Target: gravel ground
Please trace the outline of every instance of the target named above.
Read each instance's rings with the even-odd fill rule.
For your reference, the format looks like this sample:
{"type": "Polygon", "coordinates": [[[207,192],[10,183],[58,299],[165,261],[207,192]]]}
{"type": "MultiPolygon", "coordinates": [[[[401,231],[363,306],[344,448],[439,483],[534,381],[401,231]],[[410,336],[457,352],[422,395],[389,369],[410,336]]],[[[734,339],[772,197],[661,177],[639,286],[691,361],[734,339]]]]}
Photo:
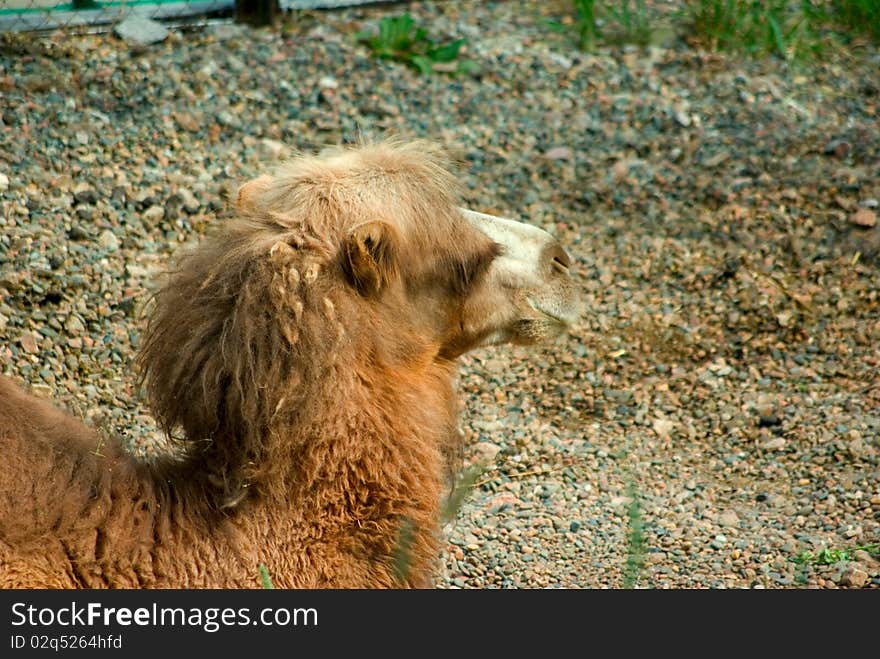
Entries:
{"type": "Polygon", "coordinates": [[[465,77],[421,76],[403,65],[373,60],[352,34],[402,6],[299,14],[280,30],[254,31],[227,24],[181,33],[156,46],[134,48],[110,36],[3,37],[0,58],[0,359],[4,369],[93,422],[126,437],[138,452],[154,452],[162,439],[138,398],[130,365],[139,337],[141,303],[174,252],[199,238],[237,185],[289,151],[390,133],[433,138],[462,154],[468,206],[533,222],[557,234],[569,248],[586,305],[582,321],[555,345],[536,351],[509,348],[480,350],[462,361],[461,382],[468,462],[482,467],[448,531],[441,587],[858,588],[880,588],[880,299],[880,156],[878,51],[867,46],[828,56],[813,69],[705,52],[674,38],[648,50],[615,45],[586,56],[575,49],[570,36],[547,29],[545,18],[560,18],[562,4],[465,2],[409,6],[437,38],[464,37],[480,72],[465,77]]]}

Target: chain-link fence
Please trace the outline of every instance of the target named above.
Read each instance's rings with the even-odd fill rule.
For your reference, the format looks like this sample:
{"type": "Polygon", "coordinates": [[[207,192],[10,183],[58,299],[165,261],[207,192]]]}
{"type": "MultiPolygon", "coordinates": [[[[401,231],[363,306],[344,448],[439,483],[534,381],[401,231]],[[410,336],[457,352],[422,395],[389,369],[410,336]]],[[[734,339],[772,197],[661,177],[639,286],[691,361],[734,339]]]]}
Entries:
{"type": "MultiPolygon", "coordinates": [[[[190,22],[213,16],[231,15],[235,7],[235,0],[0,0],[0,32],[11,31],[36,31],[73,28],[97,28],[114,24],[133,14],[168,22],[190,22]]],[[[279,0],[281,10],[304,9],[315,9],[379,3],[384,0],[279,0]]]]}

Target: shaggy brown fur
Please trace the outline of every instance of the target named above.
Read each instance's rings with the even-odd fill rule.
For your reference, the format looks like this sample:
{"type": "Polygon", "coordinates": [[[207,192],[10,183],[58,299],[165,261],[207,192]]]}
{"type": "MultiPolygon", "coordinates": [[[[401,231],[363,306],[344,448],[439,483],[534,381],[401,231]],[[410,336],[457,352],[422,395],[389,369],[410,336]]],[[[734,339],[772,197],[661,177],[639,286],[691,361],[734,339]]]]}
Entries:
{"type": "Polygon", "coordinates": [[[438,515],[444,488],[444,459],[458,448],[453,358],[481,342],[492,328],[473,333],[464,315],[494,310],[475,307],[500,247],[462,218],[457,206],[456,184],[440,154],[426,145],[384,143],[320,157],[303,157],[241,188],[235,217],[202,245],[184,257],[156,297],[138,361],[152,410],[184,457],[144,465],[73,418],[0,378],[0,587],[258,587],[260,564],[265,564],[277,587],[429,587],[438,549],[438,515]]]}

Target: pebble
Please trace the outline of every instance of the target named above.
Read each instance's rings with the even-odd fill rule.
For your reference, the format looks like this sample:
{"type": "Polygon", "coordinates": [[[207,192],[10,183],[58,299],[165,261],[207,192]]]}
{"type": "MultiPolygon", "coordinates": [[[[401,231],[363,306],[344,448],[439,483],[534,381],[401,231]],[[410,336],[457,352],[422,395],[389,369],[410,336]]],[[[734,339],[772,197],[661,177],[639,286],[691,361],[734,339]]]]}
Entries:
{"type": "Polygon", "coordinates": [[[111,230],[105,230],[99,235],[98,240],[99,245],[104,249],[110,252],[116,251],[119,247],[120,243],[118,238],[111,230]]]}
{"type": "Polygon", "coordinates": [[[75,315],[71,315],[67,320],[64,327],[67,333],[74,335],[82,335],[85,331],[85,327],[81,320],[75,315]]]}
{"type": "Polygon", "coordinates": [[[574,154],[569,147],[562,146],[558,147],[555,147],[545,152],[544,156],[550,160],[571,160],[574,154]]]}
{"type": "Polygon", "coordinates": [[[145,221],[155,224],[161,221],[165,216],[165,207],[158,205],[152,205],[143,212],[142,216],[145,221]]]}
{"type": "Polygon", "coordinates": [[[80,241],[88,239],[90,235],[86,229],[81,225],[77,224],[73,224],[69,230],[68,235],[70,239],[76,241],[80,241]]]}
{"type": "Polygon", "coordinates": [[[860,208],[850,216],[849,220],[853,224],[860,227],[869,228],[874,227],[877,223],[877,215],[876,211],[866,208],[860,208]]]}
{"type": "Polygon", "coordinates": [[[848,566],[841,574],[837,582],[839,585],[857,588],[861,588],[866,585],[869,579],[868,573],[858,567],[852,566],[848,566]]]}
{"type": "Polygon", "coordinates": [[[474,449],[475,453],[478,457],[478,462],[485,464],[490,464],[494,462],[498,453],[503,449],[500,445],[490,442],[481,441],[474,445],[474,449]]]}
{"type": "Polygon", "coordinates": [[[222,110],[216,114],[216,120],[221,125],[236,129],[241,127],[241,120],[236,115],[229,111],[222,110]]]}
{"type": "Polygon", "coordinates": [[[19,343],[24,351],[31,354],[35,354],[39,352],[39,341],[36,335],[33,332],[27,331],[20,336],[19,343]]]}
{"type": "Polygon", "coordinates": [[[133,13],[114,26],[113,31],[121,38],[132,45],[139,46],[143,46],[161,42],[168,38],[169,34],[169,30],[162,24],[153,20],[133,13]]]}
{"type": "Polygon", "coordinates": [[[784,448],[786,444],[786,439],[779,437],[781,438],[775,438],[768,440],[762,445],[764,449],[773,451],[780,450],[784,448]]]}
{"type": "Polygon", "coordinates": [[[720,550],[724,548],[727,544],[727,537],[722,534],[717,534],[710,544],[713,549],[720,550]]]}
{"type": "Polygon", "coordinates": [[[718,519],[719,525],[726,527],[736,527],[739,523],[739,517],[735,511],[728,510],[723,512],[719,514],[718,519]]]}

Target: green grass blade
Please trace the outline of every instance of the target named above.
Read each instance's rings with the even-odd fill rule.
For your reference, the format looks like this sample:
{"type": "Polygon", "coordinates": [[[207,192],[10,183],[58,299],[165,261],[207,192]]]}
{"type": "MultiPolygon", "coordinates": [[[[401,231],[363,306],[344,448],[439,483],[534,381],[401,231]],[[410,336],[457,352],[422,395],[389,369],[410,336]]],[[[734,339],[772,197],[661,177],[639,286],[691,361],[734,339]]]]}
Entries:
{"type": "Polygon", "coordinates": [[[259,566],[260,579],[262,587],[265,589],[274,589],[274,586],[272,582],[271,578],[265,565],[261,563],[259,566]]]}

